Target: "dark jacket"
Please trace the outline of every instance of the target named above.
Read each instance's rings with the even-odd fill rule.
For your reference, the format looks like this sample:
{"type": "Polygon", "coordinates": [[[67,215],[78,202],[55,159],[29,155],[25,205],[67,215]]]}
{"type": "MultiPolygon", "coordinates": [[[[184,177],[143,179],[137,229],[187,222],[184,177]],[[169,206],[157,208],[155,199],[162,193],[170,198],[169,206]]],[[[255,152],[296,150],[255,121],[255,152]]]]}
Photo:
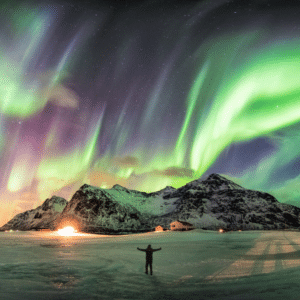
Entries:
{"type": "Polygon", "coordinates": [[[152,249],[151,247],[147,247],[149,248],[143,249],[137,248],[138,250],[146,252],[146,262],[152,263],[153,257],[153,252],[161,250],[161,248],[157,249],[152,249]]]}

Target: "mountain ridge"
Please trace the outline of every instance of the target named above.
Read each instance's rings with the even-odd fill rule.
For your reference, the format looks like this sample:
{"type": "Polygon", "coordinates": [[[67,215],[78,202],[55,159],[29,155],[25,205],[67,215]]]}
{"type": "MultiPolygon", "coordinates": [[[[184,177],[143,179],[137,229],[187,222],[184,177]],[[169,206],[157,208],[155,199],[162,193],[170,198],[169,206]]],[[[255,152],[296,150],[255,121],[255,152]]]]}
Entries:
{"type": "MultiPolygon", "coordinates": [[[[51,214],[52,218],[50,223],[49,215],[41,216],[44,222],[33,222],[34,216],[41,211],[29,210],[31,218],[27,217],[28,224],[24,226],[24,216],[20,214],[16,216],[1,228],[27,230],[41,227],[58,228],[70,223],[81,231],[88,232],[106,232],[110,233],[147,231],[152,230],[158,225],[168,228],[171,222],[177,219],[191,223],[197,228],[216,230],[222,228],[230,230],[273,229],[300,228],[300,208],[279,202],[276,198],[267,193],[247,189],[218,174],[211,174],[204,180],[198,179],[190,182],[179,188],[167,187],[159,191],[148,193],[128,189],[119,185],[115,185],[110,189],[103,189],[84,184],[75,193],[69,202],[65,200],[63,208],[58,214],[51,214]]],[[[47,206],[49,198],[37,210],[47,206]]]]}
{"type": "Polygon", "coordinates": [[[68,201],[61,197],[55,196],[50,197],[52,198],[47,198],[43,203],[43,204],[34,209],[29,210],[22,213],[20,213],[15,216],[8,222],[0,228],[1,231],[10,230],[22,230],[55,229],[55,222],[57,218],[63,210],[68,201]]]}

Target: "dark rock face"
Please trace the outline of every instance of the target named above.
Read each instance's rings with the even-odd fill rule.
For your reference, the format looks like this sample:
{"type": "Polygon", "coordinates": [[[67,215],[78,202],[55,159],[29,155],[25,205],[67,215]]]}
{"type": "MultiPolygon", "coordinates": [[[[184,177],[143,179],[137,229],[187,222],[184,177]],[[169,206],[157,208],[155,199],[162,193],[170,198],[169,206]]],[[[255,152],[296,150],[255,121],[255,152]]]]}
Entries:
{"type": "Polygon", "coordinates": [[[136,191],[117,185],[110,189],[102,189],[85,184],[75,193],[69,202],[61,198],[55,197],[48,199],[37,209],[28,211],[18,215],[1,228],[4,230],[13,229],[26,230],[40,228],[57,228],[70,224],[85,232],[112,233],[148,231],[159,225],[168,228],[170,223],[177,219],[191,223],[197,228],[216,230],[220,228],[231,230],[238,230],[300,228],[300,208],[291,205],[280,203],[270,194],[246,189],[220,175],[212,174],[205,180],[195,180],[177,189],[168,187],[153,193],[148,193],[136,191]],[[58,211],[54,206],[59,207],[58,211]]]}
{"type": "Polygon", "coordinates": [[[52,198],[46,199],[44,203],[40,206],[36,208],[17,215],[6,224],[0,228],[0,230],[24,230],[55,229],[55,221],[62,211],[67,204],[67,201],[61,197],[53,196],[52,198]]]}
{"type": "MultiPolygon", "coordinates": [[[[88,232],[109,232],[107,233],[116,232],[134,232],[140,230],[143,226],[143,222],[141,213],[136,208],[129,204],[122,205],[117,201],[115,201],[111,195],[104,190],[94,187],[86,185],[83,185],[74,195],[61,214],[58,220],[58,224],[69,219],[77,221],[77,225],[81,231],[88,232]]],[[[125,188],[118,186],[117,189],[122,192],[127,194],[131,192],[125,188]]],[[[115,185],[112,189],[116,189],[115,185]]]]}

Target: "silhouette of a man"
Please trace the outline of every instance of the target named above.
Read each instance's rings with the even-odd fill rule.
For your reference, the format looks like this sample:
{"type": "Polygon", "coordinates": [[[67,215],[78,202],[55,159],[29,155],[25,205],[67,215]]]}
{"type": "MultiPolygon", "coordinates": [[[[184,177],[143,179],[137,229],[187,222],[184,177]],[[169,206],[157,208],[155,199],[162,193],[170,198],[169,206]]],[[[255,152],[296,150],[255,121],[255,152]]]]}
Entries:
{"type": "Polygon", "coordinates": [[[150,266],[150,273],[152,276],[152,268],[153,256],[153,252],[161,250],[161,248],[157,249],[155,249],[151,248],[151,245],[147,245],[149,246],[145,249],[136,248],[138,249],[138,250],[146,252],[146,266],[145,266],[146,268],[145,273],[148,274],[148,266],[150,266]]]}

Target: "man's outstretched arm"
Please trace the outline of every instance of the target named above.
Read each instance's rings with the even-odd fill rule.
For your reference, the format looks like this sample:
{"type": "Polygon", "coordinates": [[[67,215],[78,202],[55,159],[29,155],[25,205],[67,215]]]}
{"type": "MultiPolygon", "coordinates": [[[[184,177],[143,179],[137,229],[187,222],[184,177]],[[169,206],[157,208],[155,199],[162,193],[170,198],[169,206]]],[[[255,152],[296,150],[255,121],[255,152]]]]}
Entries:
{"type": "Polygon", "coordinates": [[[146,251],[146,249],[141,249],[138,247],[136,248],[141,251],[146,251]]]}
{"type": "Polygon", "coordinates": [[[159,248],[157,249],[153,249],[153,251],[158,251],[162,249],[163,248],[159,248]]]}

